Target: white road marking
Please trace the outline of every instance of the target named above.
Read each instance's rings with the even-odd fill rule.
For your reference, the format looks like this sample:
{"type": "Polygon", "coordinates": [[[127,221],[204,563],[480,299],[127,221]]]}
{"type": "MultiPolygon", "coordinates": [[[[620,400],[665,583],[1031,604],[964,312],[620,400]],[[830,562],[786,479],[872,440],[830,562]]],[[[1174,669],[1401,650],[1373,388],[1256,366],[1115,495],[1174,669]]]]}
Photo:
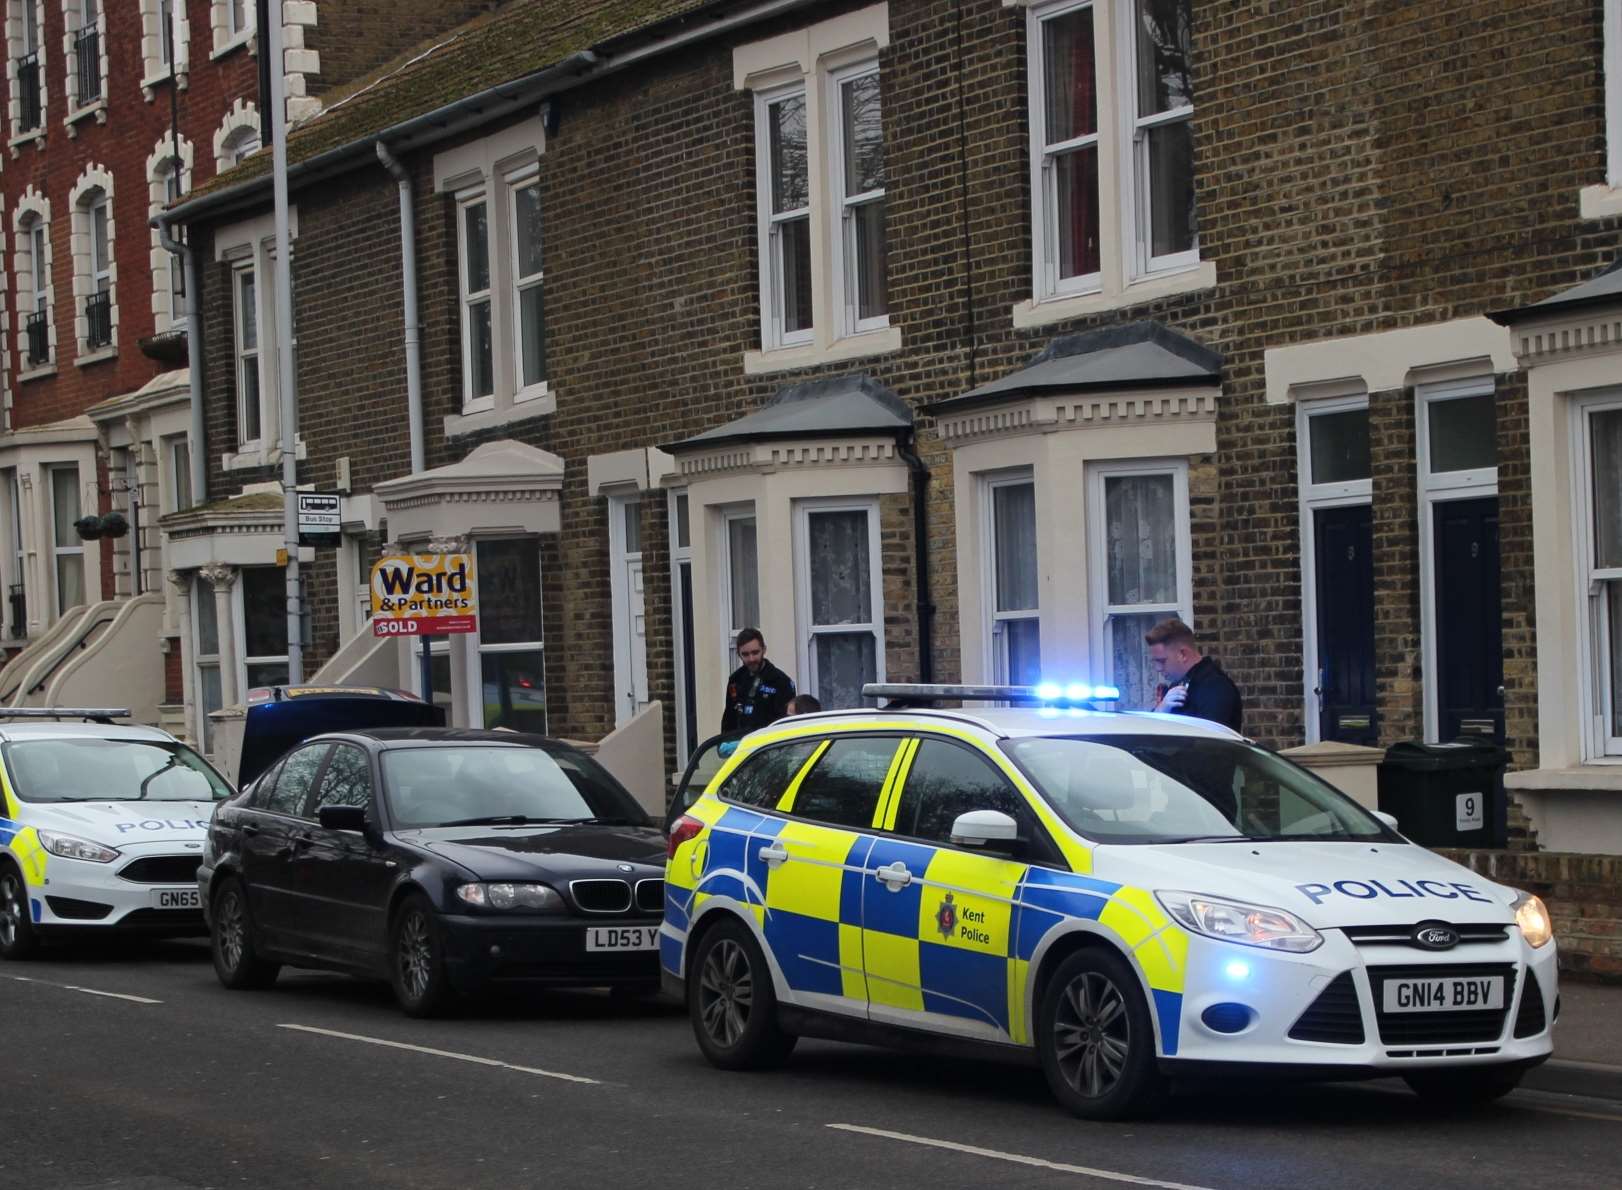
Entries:
{"type": "Polygon", "coordinates": [[[849,1124],[834,1123],[825,1126],[833,1129],[921,1145],[1060,1172],[1072,1173],[1097,1179],[1160,1188],[1164,1190],[1208,1190],[1208,1188],[1150,1178],[1119,1172],[1049,1161],[1039,1158],[977,1147],[956,1142],[849,1124]]]}
{"type": "Polygon", "coordinates": [[[102,997],[122,1000],[135,1003],[152,1005],[165,1003],[164,1001],[130,994],[118,993],[74,985],[64,985],[22,976],[8,975],[4,977],[17,982],[30,983],[102,997]]]}
{"type": "Polygon", "coordinates": [[[522,1066],[495,1059],[379,1038],[296,1024],[282,1023],[279,1028],[408,1051],[576,1083],[600,1085],[599,1080],[582,1076],[522,1066]]]}

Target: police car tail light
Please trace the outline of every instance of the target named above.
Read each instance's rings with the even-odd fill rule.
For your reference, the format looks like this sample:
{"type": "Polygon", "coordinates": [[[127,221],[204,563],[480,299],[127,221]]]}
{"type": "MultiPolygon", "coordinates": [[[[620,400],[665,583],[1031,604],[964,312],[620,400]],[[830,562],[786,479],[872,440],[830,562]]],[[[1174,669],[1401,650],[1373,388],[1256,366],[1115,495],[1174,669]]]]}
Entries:
{"type": "Polygon", "coordinates": [[[667,859],[673,859],[681,846],[696,837],[701,831],[704,825],[700,820],[684,814],[673,825],[667,838],[667,859]]]}
{"type": "Polygon", "coordinates": [[[1514,902],[1513,909],[1517,926],[1521,929],[1524,939],[1534,948],[1541,948],[1553,939],[1552,921],[1545,905],[1539,897],[1522,891],[1514,902]]]}
{"type": "Polygon", "coordinates": [[[1200,894],[1175,891],[1157,891],[1157,897],[1170,915],[1187,929],[1202,935],[1239,944],[1294,953],[1309,953],[1323,944],[1323,938],[1316,930],[1294,914],[1282,909],[1214,898],[1200,894]]]}
{"type": "Polygon", "coordinates": [[[97,863],[109,863],[119,858],[121,851],[74,836],[42,830],[37,833],[40,842],[46,851],[59,857],[97,863]]]}

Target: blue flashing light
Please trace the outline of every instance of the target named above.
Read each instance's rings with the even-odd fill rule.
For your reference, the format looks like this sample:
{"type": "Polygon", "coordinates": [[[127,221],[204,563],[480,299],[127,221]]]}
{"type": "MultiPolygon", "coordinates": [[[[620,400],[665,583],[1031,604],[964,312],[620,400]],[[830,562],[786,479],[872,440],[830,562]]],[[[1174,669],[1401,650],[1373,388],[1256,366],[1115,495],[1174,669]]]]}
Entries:
{"type": "Polygon", "coordinates": [[[1095,699],[1108,701],[1119,700],[1120,696],[1120,691],[1118,687],[1112,685],[1108,686],[1097,686],[1093,688],[1092,695],[1095,699]]]}
{"type": "Polygon", "coordinates": [[[1037,697],[1045,701],[1053,701],[1062,697],[1062,689],[1057,683],[1049,682],[1044,682],[1037,685],[1036,690],[1037,697]]]}
{"type": "Polygon", "coordinates": [[[1228,962],[1223,970],[1230,980],[1238,981],[1246,979],[1251,971],[1249,963],[1242,960],[1235,959],[1228,962]]]}
{"type": "Polygon", "coordinates": [[[1060,709],[1052,707],[1040,707],[1038,711],[1039,716],[1045,719],[1054,719],[1060,717],[1060,709]]]}
{"type": "Polygon", "coordinates": [[[1092,697],[1092,688],[1082,683],[1071,683],[1066,688],[1065,694],[1068,699],[1075,701],[1082,701],[1092,697]]]}

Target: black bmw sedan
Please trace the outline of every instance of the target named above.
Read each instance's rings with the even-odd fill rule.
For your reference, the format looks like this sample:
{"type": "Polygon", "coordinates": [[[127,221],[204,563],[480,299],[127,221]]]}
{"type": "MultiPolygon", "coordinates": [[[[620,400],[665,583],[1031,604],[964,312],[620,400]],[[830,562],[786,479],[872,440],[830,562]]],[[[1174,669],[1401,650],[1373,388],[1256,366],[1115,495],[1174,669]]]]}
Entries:
{"type": "Polygon", "coordinates": [[[317,735],[290,751],[214,814],[199,875],[217,975],[228,989],[267,987],[283,965],[329,969],[390,981],[401,1008],[415,1017],[441,1012],[456,998],[496,985],[605,986],[637,993],[658,988],[658,932],[663,906],[664,838],[626,790],[588,756],[553,739],[500,731],[430,728],[387,728],[317,735]]]}

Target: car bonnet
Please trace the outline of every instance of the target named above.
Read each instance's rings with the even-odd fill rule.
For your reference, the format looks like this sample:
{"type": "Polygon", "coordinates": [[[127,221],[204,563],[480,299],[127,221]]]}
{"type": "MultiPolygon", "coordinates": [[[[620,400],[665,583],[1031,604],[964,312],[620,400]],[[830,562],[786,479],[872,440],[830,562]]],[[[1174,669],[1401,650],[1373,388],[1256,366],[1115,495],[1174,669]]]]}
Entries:
{"type": "Polygon", "coordinates": [[[115,848],[122,848],[134,844],[179,842],[196,843],[204,838],[215,803],[206,801],[85,801],[81,802],[33,802],[24,804],[23,822],[39,829],[59,831],[115,848]]]}

